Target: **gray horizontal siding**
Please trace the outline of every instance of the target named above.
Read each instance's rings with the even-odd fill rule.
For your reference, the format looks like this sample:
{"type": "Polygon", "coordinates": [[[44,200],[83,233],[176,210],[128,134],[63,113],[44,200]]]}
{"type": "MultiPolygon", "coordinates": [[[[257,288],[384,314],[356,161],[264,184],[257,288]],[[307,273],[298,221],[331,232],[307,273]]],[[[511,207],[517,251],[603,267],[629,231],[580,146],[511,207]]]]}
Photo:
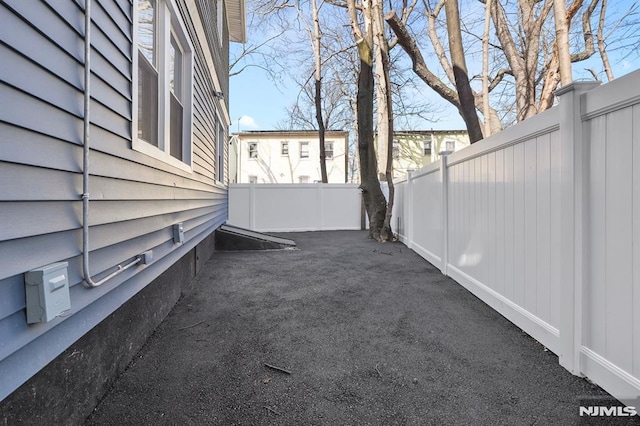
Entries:
{"type": "MultiPolygon", "coordinates": [[[[6,13],[13,13],[38,32],[48,39],[48,47],[56,46],[63,50],[80,62],[83,62],[83,48],[84,46],[82,36],[77,31],[58,15],[45,3],[38,1],[10,0],[3,0],[9,9],[6,13]]],[[[53,54],[43,50],[40,54],[46,55],[53,54]]]]}
{"type": "MultiPolygon", "coordinates": [[[[3,255],[0,259],[0,281],[22,273],[28,270],[59,261],[72,258],[80,254],[81,240],[81,233],[79,228],[67,231],[47,234],[41,234],[10,241],[0,241],[0,251],[3,255]]],[[[120,223],[105,224],[91,227],[90,249],[92,252],[125,241],[129,241],[142,236],[151,234],[159,229],[166,233],[173,223],[183,222],[186,229],[193,223],[198,223],[203,220],[218,221],[224,217],[227,206],[226,200],[212,205],[198,209],[180,211],[170,214],[140,218],[120,223]]],[[[0,284],[0,300],[5,293],[2,284],[0,284]]],[[[108,264],[115,265],[112,259],[105,259],[108,264]]],[[[165,233],[165,239],[172,239],[172,235],[165,233]]]]}
{"type": "MultiPolygon", "coordinates": [[[[2,25],[0,25],[0,41],[25,56],[31,59],[63,80],[68,82],[76,87],[81,88],[83,79],[82,74],[82,56],[69,54],[66,50],[48,40],[45,34],[27,23],[0,3],[0,15],[2,19],[2,25]]],[[[82,39],[78,36],[72,50],[81,52],[83,47],[82,39]]],[[[31,3],[22,1],[25,5],[31,3]]]]}
{"type": "Polygon", "coordinates": [[[216,112],[220,101],[213,97],[213,84],[203,53],[208,47],[195,39],[195,32],[182,0],[177,1],[195,48],[193,156],[193,172],[182,170],[131,149],[132,95],[132,3],[128,0],[94,0],[92,27],[90,194],[90,266],[95,278],[112,271],[116,266],[149,249],[154,250],[154,264],[132,268],[98,289],[87,289],[81,283],[82,246],[81,217],[83,118],[83,1],[70,1],[60,5],[54,0],[33,2],[0,0],[0,54],[4,60],[0,72],[0,181],[0,222],[12,224],[0,229],[0,343],[0,374],[6,387],[0,390],[0,399],[28,378],[192,248],[226,220],[228,208],[227,190],[215,182],[217,123],[216,112]],[[23,275],[26,271],[59,261],[69,261],[72,311],[66,316],[45,324],[26,325],[23,275]],[[182,245],[173,244],[172,224],[184,223],[186,242],[182,245]]]}
{"type": "MultiPolygon", "coordinates": [[[[0,347],[0,359],[4,358],[48,330],[57,323],[64,321],[62,318],[56,319],[50,323],[33,326],[27,326],[24,316],[24,289],[21,274],[0,281],[3,294],[3,302],[0,306],[0,341],[8,342],[0,347]],[[17,337],[15,330],[21,330],[17,337]]],[[[135,256],[142,250],[152,248],[158,261],[176,250],[176,246],[173,242],[170,228],[165,228],[117,244],[111,245],[95,251],[90,264],[94,278],[113,270],[114,265],[128,260],[135,256]]],[[[98,298],[118,285],[118,281],[122,282],[126,281],[126,276],[110,281],[108,285],[94,289],[89,290],[81,286],[80,255],[60,260],[69,262],[69,276],[71,287],[72,313],[82,310],[94,303],[98,298]]],[[[207,229],[214,228],[223,222],[226,216],[224,212],[224,206],[219,206],[208,214],[189,221],[185,221],[185,238],[190,241],[199,236],[207,229]]],[[[128,275],[135,275],[135,270],[128,275]]],[[[139,272],[144,267],[138,267],[139,272]]]]}
{"type": "MultiPolygon", "coordinates": [[[[58,106],[54,106],[17,89],[0,82],[0,103],[0,121],[73,143],[82,144],[82,119],[71,114],[58,106]]],[[[65,106],[70,109],[70,105],[65,106]]]]}
{"type": "MultiPolygon", "coordinates": [[[[75,321],[57,319],[50,323],[30,327],[31,333],[41,332],[40,338],[32,339],[2,360],[0,364],[0,375],[3,379],[4,387],[0,388],[0,399],[4,398],[10,386],[16,383],[22,383],[30,377],[30,372],[34,372],[44,367],[51,360],[101,321],[101,315],[105,316],[116,309],[132,297],[154,279],[202,240],[215,229],[216,224],[212,222],[211,226],[203,226],[194,231],[195,235],[190,235],[190,239],[178,250],[167,247],[158,248],[158,252],[162,255],[156,263],[157,268],[146,268],[137,273],[133,270],[129,279],[127,272],[113,282],[110,288],[96,288],[94,294],[100,294],[89,307],[74,312],[72,317],[75,321]],[[127,279],[127,285],[118,285],[123,279],[127,279]]],[[[84,290],[78,287],[74,287],[71,294],[72,300],[76,300],[76,294],[75,289],[84,290]]],[[[16,328],[21,327],[22,321],[15,321],[16,328]]],[[[23,315],[19,312],[13,316],[19,317],[23,315]]]]}

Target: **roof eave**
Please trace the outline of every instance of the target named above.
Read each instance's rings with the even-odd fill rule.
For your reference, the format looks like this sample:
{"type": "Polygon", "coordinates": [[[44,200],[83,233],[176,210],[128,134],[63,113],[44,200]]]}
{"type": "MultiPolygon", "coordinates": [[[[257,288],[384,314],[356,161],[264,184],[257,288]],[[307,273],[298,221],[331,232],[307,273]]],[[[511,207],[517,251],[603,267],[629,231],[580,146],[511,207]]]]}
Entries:
{"type": "Polygon", "coordinates": [[[227,21],[229,30],[229,38],[230,42],[246,43],[246,31],[245,8],[245,0],[226,0],[227,21]]]}

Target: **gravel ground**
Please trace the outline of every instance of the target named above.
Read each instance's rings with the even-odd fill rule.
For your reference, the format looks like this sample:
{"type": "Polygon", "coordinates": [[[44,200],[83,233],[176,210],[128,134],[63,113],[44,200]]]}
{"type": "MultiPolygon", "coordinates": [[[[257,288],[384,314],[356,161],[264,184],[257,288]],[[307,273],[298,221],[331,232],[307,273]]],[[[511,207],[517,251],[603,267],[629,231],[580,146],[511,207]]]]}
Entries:
{"type": "Polygon", "coordinates": [[[602,389],[560,368],[557,357],[401,243],[375,244],[361,230],[286,234],[298,243],[298,251],[216,252],[190,288],[85,423],[89,425],[201,425],[466,425],[563,425],[579,423],[578,410],[582,400],[612,400],[602,389]]]}

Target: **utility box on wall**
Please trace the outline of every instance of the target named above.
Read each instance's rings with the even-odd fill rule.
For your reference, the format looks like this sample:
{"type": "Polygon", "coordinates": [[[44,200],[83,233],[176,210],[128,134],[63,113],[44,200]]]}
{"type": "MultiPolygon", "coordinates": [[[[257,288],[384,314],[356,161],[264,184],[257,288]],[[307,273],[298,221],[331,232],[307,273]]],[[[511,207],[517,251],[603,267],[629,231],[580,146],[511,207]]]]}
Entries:
{"type": "Polygon", "coordinates": [[[60,262],[40,268],[29,271],[25,274],[25,284],[27,319],[28,323],[48,322],[71,308],[69,291],[68,266],[68,262],[60,262]]]}

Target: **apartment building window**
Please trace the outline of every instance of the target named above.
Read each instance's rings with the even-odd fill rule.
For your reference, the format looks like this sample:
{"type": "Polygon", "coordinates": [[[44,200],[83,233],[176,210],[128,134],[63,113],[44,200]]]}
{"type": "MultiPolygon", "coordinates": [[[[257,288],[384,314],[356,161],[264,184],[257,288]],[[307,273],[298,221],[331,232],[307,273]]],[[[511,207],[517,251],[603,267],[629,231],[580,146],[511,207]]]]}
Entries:
{"type": "Polygon", "coordinates": [[[134,129],[133,148],[144,153],[190,171],[191,157],[192,99],[193,62],[192,55],[193,49],[178,11],[173,9],[173,2],[162,0],[136,0],[135,32],[137,51],[134,57],[134,105],[137,111],[134,117],[134,129]]]}
{"type": "Polygon", "coordinates": [[[309,158],[309,142],[300,142],[300,158],[309,158]]]}
{"type": "Polygon", "coordinates": [[[423,156],[430,156],[432,152],[432,149],[431,140],[424,140],[423,143],[423,156]]]}
{"type": "Polygon", "coordinates": [[[447,140],[446,143],[446,151],[455,151],[455,141],[453,140],[447,140]]]}
{"type": "Polygon", "coordinates": [[[325,158],[328,159],[333,159],[333,141],[327,141],[329,142],[325,142],[325,158]]]}
{"type": "Polygon", "coordinates": [[[286,141],[282,141],[281,144],[281,155],[284,156],[288,156],[289,154],[289,143],[286,141]]]}
{"type": "Polygon", "coordinates": [[[257,176],[255,176],[251,175],[250,177],[249,175],[249,183],[254,184],[258,183],[257,176]]]}
{"type": "Polygon", "coordinates": [[[298,178],[299,183],[309,183],[309,176],[299,176],[299,180],[298,178]]]}
{"type": "Polygon", "coordinates": [[[250,142],[248,146],[249,152],[249,157],[250,159],[254,159],[258,158],[258,151],[257,142],[250,142]]]}
{"type": "Polygon", "coordinates": [[[392,151],[393,159],[399,159],[400,157],[400,145],[399,141],[394,141],[393,143],[393,147],[392,151]]]}

